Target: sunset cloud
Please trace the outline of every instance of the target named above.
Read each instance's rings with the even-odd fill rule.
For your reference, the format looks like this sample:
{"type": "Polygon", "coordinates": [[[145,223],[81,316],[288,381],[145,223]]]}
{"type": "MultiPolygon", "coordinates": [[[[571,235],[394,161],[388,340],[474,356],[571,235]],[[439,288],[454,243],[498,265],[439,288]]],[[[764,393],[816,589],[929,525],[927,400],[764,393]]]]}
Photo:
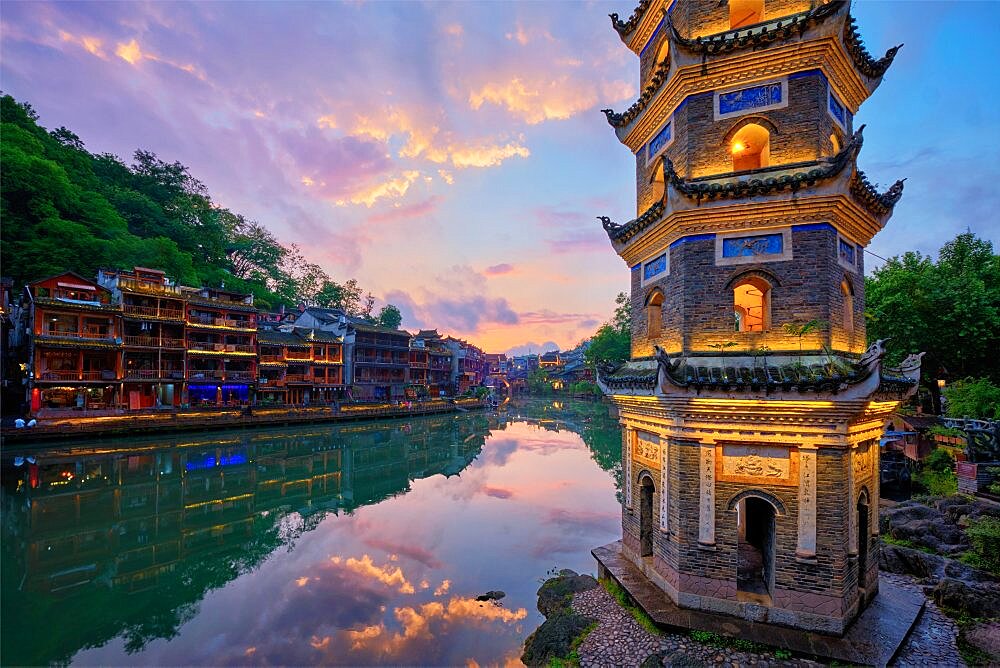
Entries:
{"type": "Polygon", "coordinates": [[[376,566],[369,554],[365,554],[359,559],[351,557],[346,559],[336,556],[331,558],[331,562],[336,565],[342,565],[349,570],[359,575],[370,578],[390,587],[397,588],[400,593],[413,594],[416,588],[407,580],[399,566],[394,567],[389,565],[376,566]]]}
{"type": "Polygon", "coordinates": [[[484,271],[485,275],[496,276],[512,273],[514,270],[514,266],[509,263],[499,263],[501,264],[492,265],[486,268],[484,271]]]}

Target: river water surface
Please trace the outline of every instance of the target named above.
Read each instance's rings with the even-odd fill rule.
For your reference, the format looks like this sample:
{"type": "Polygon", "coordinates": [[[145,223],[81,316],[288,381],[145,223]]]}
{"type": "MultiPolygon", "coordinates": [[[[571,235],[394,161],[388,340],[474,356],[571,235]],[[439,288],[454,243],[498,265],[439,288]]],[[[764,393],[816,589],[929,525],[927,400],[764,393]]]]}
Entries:
{"type": "Polygon", "coordinates": [[[3,454],[2,638],[0,660],[4,666],[72,662],[80,665],[361,664],[460,665],[517,663],[523,640],[543,619],[535,607],[538,584],[554,566],[594,572],[590,549],[620,537],[620,508],[616,499],[620,465],[620,431],[601,403],[529,400],[496,414],[477,412],[366,424],[306,426],[280,430],[235,431],[59,445],[3,454]],[[507,593],[497,604],[475,599],[491,589],[507,593]]]}

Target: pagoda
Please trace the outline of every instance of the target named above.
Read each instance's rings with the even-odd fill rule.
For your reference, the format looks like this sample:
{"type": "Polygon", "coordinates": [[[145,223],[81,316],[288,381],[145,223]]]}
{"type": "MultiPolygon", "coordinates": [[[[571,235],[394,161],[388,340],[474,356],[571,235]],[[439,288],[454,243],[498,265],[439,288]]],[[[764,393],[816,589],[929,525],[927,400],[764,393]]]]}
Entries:
{"type": "Polygon", "coordinates": [[[613,247],[631,270],[632,360],[600,368],[599,383],[616,405],[623,429],[623,541],[594,551],[606,575],[611,561],[628,563],[675,608],[841,637],[878,594],[879,440],[891,412],[917,389],[921,355],[911,355],[895,370],[883,365],[884,343],[865,344],[864,249],[886,223],[903,191],[903,180],[880,192],[857,166],[864,126],[854,127],[854,113],[878,86],[900,47],[876,59],[864,47],[846,1],[802,0],[644,0],[626,21],[612,13],[612,26],[639,59],[642,93],[626,112],[603,110],[619,140],[636,155],[637,217],[620,225],[600,216],[613,247]]]}

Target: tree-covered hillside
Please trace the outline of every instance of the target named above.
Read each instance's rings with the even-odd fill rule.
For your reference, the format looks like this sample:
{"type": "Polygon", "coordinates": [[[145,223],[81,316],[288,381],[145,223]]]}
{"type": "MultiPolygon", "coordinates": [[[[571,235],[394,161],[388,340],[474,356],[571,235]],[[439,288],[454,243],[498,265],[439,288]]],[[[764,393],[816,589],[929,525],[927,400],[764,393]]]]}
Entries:
{"type": "Polygon", "coordinates": [[[264,226],[214,204],[206,188],[179,162],[168,163],[146,150],[137,150],[130,166],[114,155],[88,153],[79,137],[65,128],[47,131],[30,105],[7,95],[0,100],[0,272],[15,279],[15,286],[68,269],[92,277],[98,268],[128,268],[142,266],[161,269],[184,285],[219,287],[252,293],[262,309],[304,301],[310,304],[345,307],[351,314],[371,316],[373,302],[353,279],[337,284],[318,266],[305,261],[296,246],[283,246],[264,226]]]}

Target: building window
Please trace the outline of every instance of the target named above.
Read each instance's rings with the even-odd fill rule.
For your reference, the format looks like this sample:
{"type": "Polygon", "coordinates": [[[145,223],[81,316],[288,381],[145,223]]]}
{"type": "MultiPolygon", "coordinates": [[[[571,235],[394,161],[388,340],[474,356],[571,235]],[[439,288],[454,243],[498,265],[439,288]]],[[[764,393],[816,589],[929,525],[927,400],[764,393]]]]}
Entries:
{"type": "Polygon", "coordinates": [[[832,149],[832,154],[835,155],[839,154],[842,149],[841,143],[836,133],[837,132],[831,133],[829,138],[832,149]]]}
{"type": "Polygon", "coordinates": [[[658,290],[654,290],[647,299],[646,304],[647,336],[650,339],[659,337],[662,329],[662,310],[664,299],[662,292],[658,290]]]}
{"type": "Polygon", "coordinates": [[[841,236],[838,236],[837,245],[837,256],[839,264],[845,268],[855,272],[858,272],[858,261],[861,249],[849,240],[841,236]]]}
{"type": "Polygon", "coordinates": [[[843,306],[843,325],[846,332],[850,333],[854,333],[854,298],[853,289],[849,281],[845,278],[841,283],[841,287],[843,306]]]}
{"type": "Polygon", "coordinates": [[[730,144],[730,150],[732,157],[733,171],[741,171],[757,169],[769,166],[769,140],[770,134],[767,129],[759,125],[752,123],[740,129],[734,136],[730,144]]]}
{"type": "Polygon", "coordinates": [[[759,23],[763,21],[764,9],[764,0],[729,0],[730,20],[730,28],[734,29],[753,24],[759,23]]]}
{"type": "Polygon", "coordinates": [[[734,304],[735,330],[742,332],[762,332],[768,328],[771,288],[767,281],[757,277],[749,277],[737,283],[734,289],[734,304]]]}

